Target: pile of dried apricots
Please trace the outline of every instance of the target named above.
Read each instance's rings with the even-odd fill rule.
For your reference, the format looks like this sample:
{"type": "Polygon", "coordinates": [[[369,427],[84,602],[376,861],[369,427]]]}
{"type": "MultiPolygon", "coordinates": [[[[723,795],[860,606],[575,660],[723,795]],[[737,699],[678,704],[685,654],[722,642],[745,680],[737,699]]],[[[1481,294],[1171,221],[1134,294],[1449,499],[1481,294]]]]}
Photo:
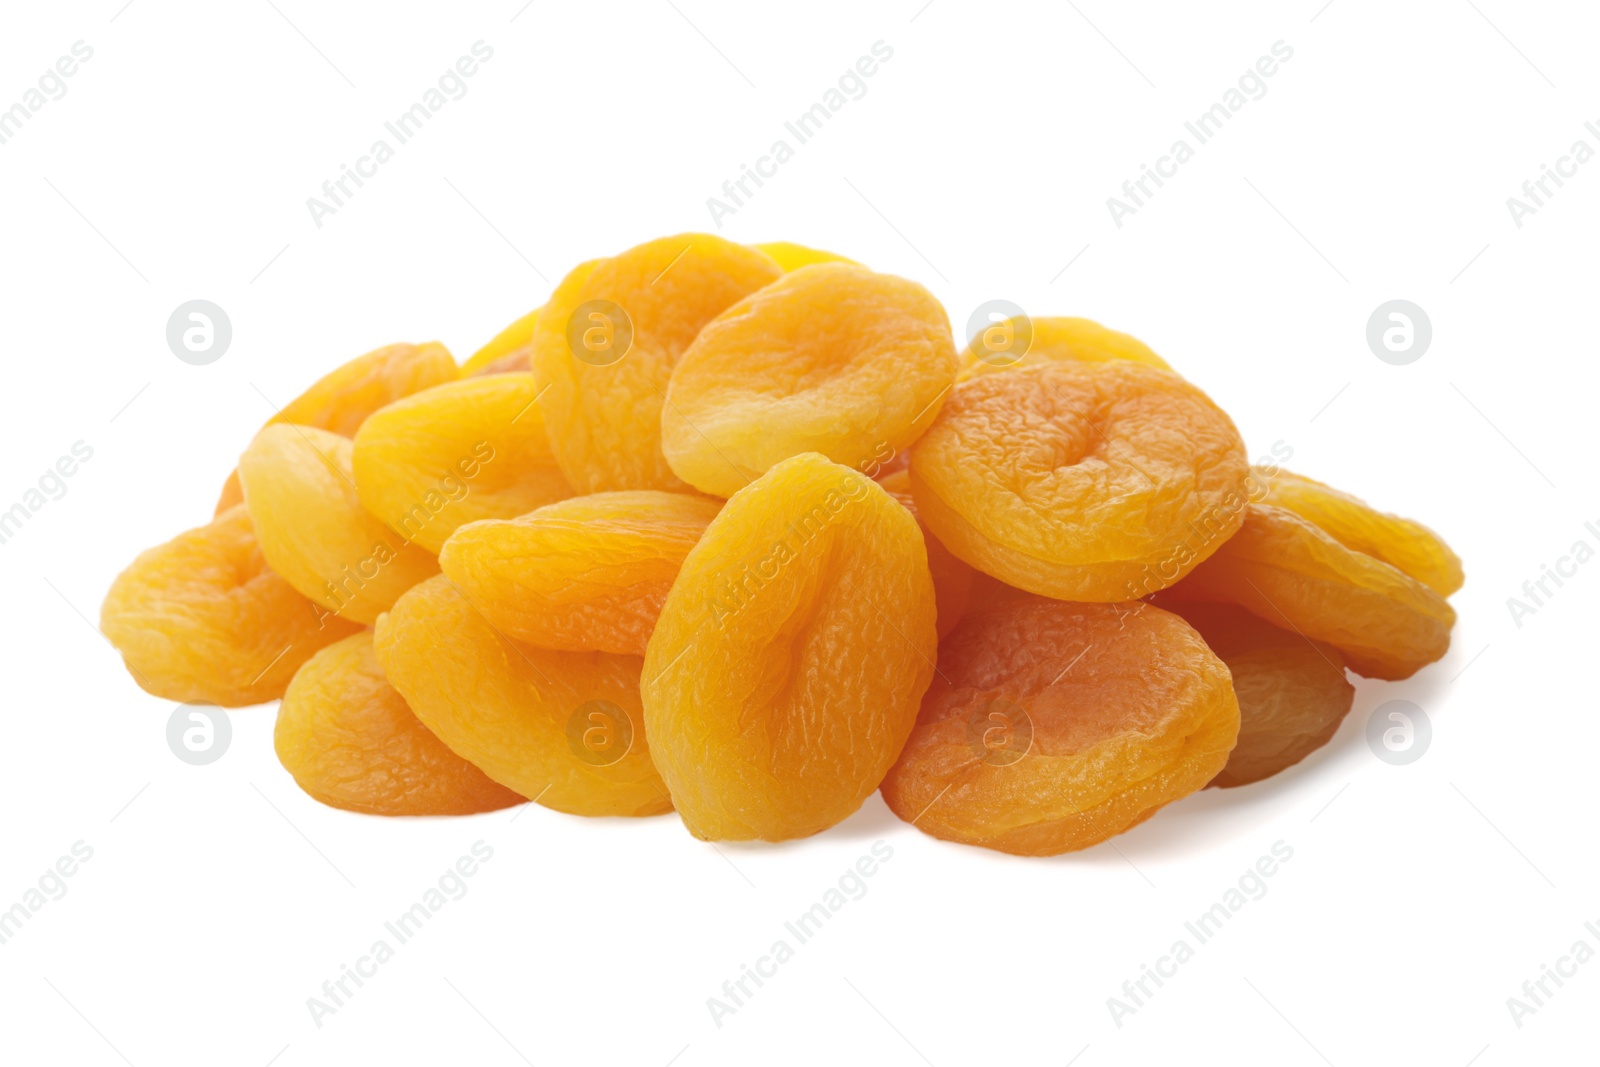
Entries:
{"type": "Polygon", "coordinates": [[[1446,653],[1463,570],[1453,551],[1429,529],[1278,466],[1252,466],[1231,418],[1140,341],[1080,318],[1000,319],[958,352],[944,308],[922,285],[794,244],[747,246],[687,233],[578,265],[547,300],[460,366],[440,344],[391,344],[338,367],[268,421],[245,450],[210,522],[141,555],[113,583],[101,626],[143,689],[167,699],[243,707],[282,697],[274,738],[280,761],[307,794],[334,807],[386,815],[475,813],[530,801],[579,816],[677,814],[697,838],[779,840],[813,834],[846,819],[876,789],[898,816],[935,837],[1026,855],[1051,855],[1103,842],[1203,786],[1241,786],[1280,772],[1328,741],[1353,703],[1347,673],[1399,680],[1446,653]]]}

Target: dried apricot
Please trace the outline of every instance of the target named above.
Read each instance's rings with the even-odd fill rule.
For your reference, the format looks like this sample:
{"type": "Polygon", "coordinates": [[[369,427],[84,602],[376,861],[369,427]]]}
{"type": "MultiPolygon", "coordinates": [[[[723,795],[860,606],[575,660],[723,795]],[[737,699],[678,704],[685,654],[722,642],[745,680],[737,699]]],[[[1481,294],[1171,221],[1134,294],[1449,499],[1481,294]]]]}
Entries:
{"type": "Polygon", "coordinates": [[[297,669],[322,648],[356,631],[355,625],[336,618],[319,619],[324,613],[267,566],[245,507],[235,506],[205,525],[141,554],[113,583],[102,606],[100,628],[125,661],[138,683],[150,693],[169,700],[206,702],[226,707],[253,705],[280,697],[297,669]]]}
{"type": "Polygon", "coordinates": [[[1239,531],[1185,580],[1175,595],[1237,604],[1265,620],[1338,648],[1356,674],[1384,679],[1403,679],[1445,655],[1456,615],[1447,602],[1433,590],[1381,560],[1346,547],[1316,525],[1283,508],[1252,504],[1239,531]]]}
{"type": "Polygon", "coordinates": [[[834,253],[805,246],[790,242],[774,242],[758,243],[752,246],[772,258],[784,272],[789,272],[804,266],[820,263],[854,263],[855,261],[834,253]]]}
{"type": "Polygon", "coordinates": [[[525,371],[529,369],[527,365],[535,322],[542,306],[515,320],[470,357],[460,368],[460,376],[467,377],[498,372],[492,368],[508,360],[520,360],[523,365],[519,369],[525,371]]]}
{"type": "Polygon", "coordinates": [[[1129,361],[1043,363],[1002,374],[982,375],[957,385],[941,414],[912,449],[911,483],[921,519],[954,555],[1011,585],[1058,599],[1097,602],[1132,601],[1178,580],[1225,541],[1240,525],[1247,499],[1245,448],[1231,420],[1199,390],[1171,372],[1129,361]]]}
{"type": "Polygon", "coordinates": [[[1358,498],[1311,479],[1277,468],[1257,468],[1253,468],[1258,480],[1265,485],[1265,493],[1256,501],[1291,511],[1315,525],[1348,548],[1386,562],[1445,597],[1459,590],[1465,580],[1460,559],[1435,532],[1411,520],[1377,511],[1358,498]]]}
{"type": "Polygon", "coordinates": [[[508,636],[543,648],[609,652],[642,656],[662,605],[683,561],[719,510],[722,502],[692,494],[637,490],[574,497],[507,521],[480,521],[460,529],[446,543],[439,559],[444,573],[487,619],[508,636]]]}
{"type": "Polygon", "coordinates": [[[1354,688],[1346,677],[1343,657],[1336,648],[1278,628],[1233,605],[1158,599],[1162,606],[1182,616],[1194,628],[1229,669],[1239,704],[1241,720],[1238,741],[1223,769],[1210,784],[1221,787],[1241,786],[1270,777],[1297,763],[1330,740],[1353,705],[1354,688]]]}
{"type": "Polygon", "coordinates": [[[458,755],[482,769],[491,779],[549,808],[577,815],[654,815],[672,809],[667,792],[652,763],[640,712],[639,657],[536,649],[504,637],[441,575],[412,588],[377,622],[374,647],[385,674],[421,722],[458,755]]]}
{"type": "Polygon", "coordinates": [[[495,810],[522,803],[524,798],[489,779],[478,769],[452,752],[420,722],[384,676],[374,655],[372,632],[363,630],[320,651],[299,669],[282,700],[274,731],[274,746],[280,762],[309,796],[332,807],[378,815],[455,815],[495,810]]]}
{"type": "Polygon", "coordinates": [[[834,263],[802,267],[735,303],[705,325],[674,367],[661,418],[662,447],[675,475],[703,491],[727,497],[780,461],[803,452],[815,452],[857,469],[885,448],[903,450],[932,423],[953,383],[957,359],[945,310],[929,292],[917,283],[850,264],[834,263]]]}
{"type": "Polygon", "coordinates": [[[1227,668],[1182,618],[1152,606],[1133,613],[1124,605],[1069,603],[1029,596],[970,613],[939,648],[939,668],[904,752],[882,784],[883,799],[897,815],[932,836],[1023,855],[1051,855],[1095,845],[1141,822],[1163,806],[1205,786],[1223,768],[1240,729],[1240,713],[1227,668]]]}
{"type": "Polygon", "coordinates": [[[732,304],[780,276],[778,265],[761,252],[707,234],[685,234],[641,244],[612,258],[581,264],[560,283],[534,325],[532,366],[540,388],[540,403],[558,462],[576,491],[583,493],[633,489],[680,489],[682,484],[669,467],[659,445],[661,410],[672,368],[704,324],[732,304]]]}
{"type": "MultiPolygon", "coordinates": [[[[282,408],[265,425],[288,423],[314,427],[352,438],[369,415],[401,397],[456,379],[460,373],[448,350],[436,341],[418,345],[403,343],[387,345],[351,360],[330,372],[282,408]]],[[[237,470],[230,475],[216,507],[217,513],[244,501],[237,470]]]]}
{"type": "Polygon", "coordinates": [[[436,559],[388,527],[361,506],[352,470],[353,442],[334,433],[305,426],[278,424],[262,429],[241,458],[239,469],[256,535],[268,564],[298,591],[342,618],[369,625],[406,589],[438,571],[436,559]]]}
{"type": "Polygon", "coordinates": [[[784,460],[730,499],[686,559],[664,605],[646,653],[643,690],[645,725],[660,770],[687,828],[699,839],[784,839],[811,835],[846,818],[871,794],[901,749],[933,670],[935,597],[921,535],[911,514],[870,479],[812,452],[784,460]]]}
{"type": "MultiPolygon", "coordinates": [[[[942,640],[956,625],[967,609],[977,571],[954,556],[919,521],[936,596],[936,615],[937,635],[942,640]]],[[[917,512],[911,491],[908,472],[904,468],[878,477],[878,484],[916,517],[917,512]]]]}
{"type": "Polygon", "coordinates": [[[1127,334],[1112,330],[1092,320],[1072,317],[1041,317],[1019,321],[1007,318],[991,324],[972,338],[960,356],[959,381],[997,370],[1057,361],[1100,362],[1127,360],[1167,370],[1171,367],[1144,343],[1127,334]]]}
{"type": "Polygon", "coordinates": [[[403,398],[373,414],[355,436],[352,459],[354,478],[362,505],[398,533],[433,553],[438,551],[452,531],[462,524],[482,519],[513,517],[573,494],[554,459],[537,405],[532,374],[502,374],[450,382],[403,398]]]}

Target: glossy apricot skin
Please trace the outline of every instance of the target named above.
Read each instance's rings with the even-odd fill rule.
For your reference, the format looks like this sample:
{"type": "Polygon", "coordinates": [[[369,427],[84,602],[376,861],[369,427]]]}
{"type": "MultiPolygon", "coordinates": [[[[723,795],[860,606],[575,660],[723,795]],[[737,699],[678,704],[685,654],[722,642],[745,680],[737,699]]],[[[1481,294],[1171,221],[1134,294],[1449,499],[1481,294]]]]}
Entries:
{"type": "Polygon", "coordinates": [[[335,618],[321,618],[326,614],[270,569],[258,546],[247,510],[238,505],[206,524],[142,554],[114,580],[101,609],[100,630],[120,653],[139,686],[160,698],[236,707],[258,704],[281,697],[296,669],[320,649],[356,631],[354,624],[335,618]]]}
{"type": "Polygon", "coordinates": [[[531,365],[540,388],[540,403],[558,462],[578,493],[639,489],[683,489],[661,451],[661,412],[673,367],[703,326],[727,307],[782,275],[778,265],[763,253],[711,235],[683,234],[645,243],[612,257],[579,265],[558,286],[534,324],[531,365]]]}
{"type": "Polygon", "coordinates": [[[574,497],[509,520],[476,522],[461,528],[447,541],[440,558],[443,572],[486,618],[508,636],[539,647],[643,656],[658,614],[683,561],[720,509],[721,501],[694,494],[639,490],[574,497]]]}
{"type": "Polygon", "coordinates": [[[1256,502],[1283,508],[1312,523],[1346,547],[1381,560],[1446,597],[1459,590],[1465,581],[1461,560],[1436,533],[1415,521],[1374,509],[1360,499],[1318,481],[1282,469],[1255,467],[1255,480],[1265,485],[1265,492],[1256,502]]]}
{"type": "Polygon", "coordinates": [[[334,808],[377,815],[459,815],[498,810],[524,802],[524,798],[490,780],[477,768],[454,754],[417,719],[398,692],[387,682],[374,654],[371,630],[362,630],[320,651],[300,667],[282,700],[275,725],[274,746],[280,762],[306,794],[334,808]]]}
{"type": "MultiPolygon", "coordinates": [[[[967,609],[978,572],[949,552],[919,520],[936,597],[936,619],[937,635],[941,640],[957,625],[967,609]]],[[[911,491],[908,471],[902,468],[876,478],[879,484],[915,517],[917,513],[914,499],[911,491]]]]}
{"type": "Polygon", "coordinates": [[[916,728],[882,786],[883,797],[895,814],[934,837],[1026,856],[1054,855],[1095,845],[1147,819],[1163,806],[1205,786],[1225,766],[1239,731],[1240,713],[1227,668],[1180,617],[1153,607],[1130,611],[1133,605],[1068,603],[1030,596],[970,612],[939,649],[939,670],[924,699],[916,728]]]}
{"type": "Polygon", "coordinates": [[[1200,391],[1173,373],[1129,361],[1053,362],[975,378],[956,386],[938,418],[912,448],[911,484],[921,520],[955,556],[1013,586],[1062,600],[1109,602],[1138,599],[1177,581],[1213,552],[1240,526],[1248,499],[1246,450],[1233,422],[1200,391]]]}
{"type": "Polygon", "coordinates": [[[922,285],[852,264],[831,263],[801,267],[736,303],[706,324],[675,365],[662,416],[662,448],[675,474],[703,492],[728,497],[778,462],[803,452],[815,452],[858,470],[883,450],[904,450],[932,423],[953,384],[957,359],[945,310],[922,285]]]}
{"type": "Polygon", "coordinates": [[[241,457],[239,468],[250,513],[265,560],[293,587],[340,618],[370,626],[405,590],[438,571],[436,557],[411,543],[361,506],[354,478],[352,441],[333,433],[299,425],[276,424],[262,430],[241,457]]]}
{"type": "Polygon", "coordinates": [[[1448,649],[1456,613],[1438,593],[1381,560],[1347,548],[1316,525],[1285,509],[1252,503],[1240,530],[1177,588],[1177,595],[1238,605],[1269,622],[1339,649],[1351,669],[1365,677],[1400,680],[1442,657],[1448,649]]]}
{"type": "Polygon", "coordinates": [[[413,588],[377,623],[374,647],[385,674],[419,719],[455,753],[482,769],[490,778],[550,809],[577,815],[647,816],[671,810],[667,791],[653,764],[640,709],[638,657],[546,650],[518,643],[498,632],[442,574],[413,588]]]}
{"type": "Polygon", "coordinates": [[[686,559],[660,614],[646,653],[643,690],[645,723],[657,764],[688,830],[700,839],[788,839],[814,834],[846,818],[871,794],[900,751],[935,665],[935,596],[920,532],[912,515],[866,476],[811,453],[781,462],[729,500],[686,559]]]}
{"type": "Polygon", "coordinates": [[[1241,725],[1237,743],[1225,767],[1210,784],[1215,787],[1235,787],[1261,781],[1294,765],[1329,742],[1352,707],[1355,691],[1346,674],[1343,655],[1333,646],[1281,629],[1234,605],[1162,599],[1158,594],[1157,601],[1189,622],[1229,669],[1240,707],[1241,725]]]}
{"type": "Polygon", "coordinates": [[[751,246],[772,258],[784,272],[791,272],[801,267],[821,263],[841,263],[854,264],[855,261],[838,254],[790,242],[780,241],[758,243],[751,246]]]}
{"type": "Polygon", "coordinates": [[[959,380],[965,380],[995,371],[1060,361],[1091,362],[1126,360],[1170,371],[1170,365],[1138,338],[1107,328],[1092,320],[1073,317],[1040,317],[1029,319],[1025,325],[1008,320],[981,332],[972,338],[960,354],[959,380]],[[1024,330],[1030,335],[1023,349],[1024,339],[1018,333],[1024,330]]]}
{"type": "Polygon", "coordinates": [[[460,376],[464,378],[497,372],[493,368],[509,358],[514,360],[520,358],[524,365],[520,368],[526,372],[534,325],[543,305],[511,323],[471,356],[460,368],[460,376]]]}
{"type": "Polygon", "coordinates": [[[500,374],[446,383],[402,399],[371,415],[354,437],[352,464],[358,495],[364,508],[423,549],[437,553],[453,530],[470,521],[517,516],[573,495],[554,459],[536,402],[537,391],[531,374],[500,374]]]}

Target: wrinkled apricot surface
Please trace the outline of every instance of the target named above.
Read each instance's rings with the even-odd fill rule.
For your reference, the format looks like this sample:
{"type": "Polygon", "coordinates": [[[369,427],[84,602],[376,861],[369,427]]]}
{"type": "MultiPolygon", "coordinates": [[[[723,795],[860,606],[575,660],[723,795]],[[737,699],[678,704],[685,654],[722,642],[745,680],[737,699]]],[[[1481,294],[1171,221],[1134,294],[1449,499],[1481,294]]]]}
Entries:
{"type": "MultiPolygon", "coordinates": [[[[977,572],[967,564],[954,556],[919,521],[936,596],[936,617],[937,635],[942,640],[957,624],[967,608],[977,572]]],[[[916,516],[916,506],[910,487],[909,474],[903,468],[878,477],[878,482],[894,499],[916,516]]]]}
{"type": "Polygon", "coordinates": [[[1184,581],[1176,595],[1237,604],[1267,621],[1338,648],[1356,674],[1390,680],[1405,678],[1442,657],[1448,648],[1456,613],[1436,592],[1383,561],[1348,548],[1314,524],[1283,508],[1252,504],[1239,531],[1184,581]]]}
{"type": "Polygon", "coordinates": [[[250,513],[262,551],[269,565],[298,591],[342,618],[369,625],[408,588],[438,571],[435,556],[413,545],[361,506],[352,469],[353,442],[334,433],[304,426],[279,424],[262,429],[241,458],[239,469],[250,513]]]}
{"type": "Polygon", "coordinates": [[[802,267],[734,304],[704,326],[674,368],[661,420],[662,446],[675,475],[702,491],[728,497],[786,457],[813,451],[858,470],[886,448],[901,451],[933,422],[954,381],[956,357],[946,312],[930,292],[917,283],[850,264],[834,263],[802,267]]]}
{"type": "Polygon", "coordinates": [[[838,254],[790,242],[774,242],[758,243],[752,246],[772,258],[784,272],[793,271],[801,267],[821,263],[842,263],[853,264],[855,261],[838,254]]]}
{"type": "Polygon", "coordinates": [[[1200,391],[1173,373],[1126,360],[1097,363],[1055,362],[974,378],[957,386],[935,422],[912,449],[911,482],[920,518],[954,555],[1013,586],[1060,599],[1094,602],[1133,600],[1173,583],[1217,549],[1242,523],[1248,467],[1244,446],[1231,420],[1200,391]]]}
{"type": "Polygon", "coordinates": [[[934,667],[936,600],[920,531],[912,515],[868,477],[808,452],[778,464],[729,500],[686,559],[660,614],[646,654],[643,688],[645,723],[658,766],[687,828],[700,839],[783,839],[811,835],[846,818],[871,794],[900,751],[934,667]]]}
{"type": "Polygon", "coordinates": [[[540,388],[540,402],[556,456],[570,483],[581,493],[634,489],[682,489],[683,483],[673,474],[661,450],[661,411],[673,366],[704,325],[729,306],[782,275],[778,265],[762,252],[708,234],[685,234],[651,241],[610,258],[580,265],[560,283],[534,324],[532,366],[540,388]]]}
{"type": "Polygon", "coordinates": [[[298,670],[281,702],[273,740],[279,761],[308,795],[332,807],[379,815],[455,815],[495,810],[521,803],[524,798],[489,779],[478,769],[452,752],[417,719],[398,692],[386,680],[374,655],[372,633],[364,630],[322,649],[298,670]]]}
{"type": "Polygon", "coordinates": [[[1101,362],[1127,360],[1162,369],[1172,369],[1165,361],[1145,344],[1130,335],[1109,329],[1092,320],[1072,317],[1041,317],[1020,322],[1008,319],[991,324],[972,338],[960,355],[959,379],[964,380],[997,370],[1035,365],[1042,362],[1101,362]]]}
{"type": "Polygon", "coordinates": [[[399,400],[369,417],[355,436],[352,463],[360,503],[394,530],[429,551],[437,553],[451,532],[462,524],[482,519],[516,516],[573,494],[554,459],[535,399],[536,389],[532,375],[509,373],[450,382],[399,400]]]}
{"type": "Polygon", "coordinates": [[[1238,741],[1225,766],[1210,785],[1231,788],[1265,779],[1297,763],[1330,740],[1353,705],[1354,689],[1346,676],[1343,657],[1336,648],[1274,626],[1234,605],[1162,600],[1163,606],[1183,616],[1229,668],[1240,707],[1241,722],[1238,741]]]}
{"type": "Polygon", "coordinates": [[[683,561],[719,510],[722,502],[693,494],[638,490],[574,497],[510,520],[476,522],[455,532],[439,558],[444,572],[487,619],[510,637],[544,648],[609,652],[642,656],[662,605],[683,561]]]}
{"type": "Polygon", "coordinates": [[[1227,667],[1183,619],[1157,608],[1062,602],[1027,596],[970,613],[939,648],[939,667],[905,750],[881,786],[884,799],[896,815],[935,837],[1023,855],[1050,855],[1090,847],[1137,824],[1165,805],[1203,787],[1225,766],[1240,728],[1240,714],[1227,667]]]}
{"type": "Polygon", "coordinates": [[[102,606],[100,627],[143,689],[168,700],[206,702],[226,707],[247,706],[279,698],[298,667],[323,647],[355,631],[355,625],[336,618],[318,619],[325,613],[266,566],[245,507],[236,505],[209,523],[143,553],[115,579],[102,606]]]}
{"type": "Polygon", "coordinates": [[[651,760],[640,709],[638,657],[546,650],[518,643],[500,634],[442,574],[413,588],[377,623],[374,647],[385,674],[419,719],[454,752],[483,770],[490,778],[546,807],[571,814],[643,816],[671,810],[667,792],[651,760]]]}

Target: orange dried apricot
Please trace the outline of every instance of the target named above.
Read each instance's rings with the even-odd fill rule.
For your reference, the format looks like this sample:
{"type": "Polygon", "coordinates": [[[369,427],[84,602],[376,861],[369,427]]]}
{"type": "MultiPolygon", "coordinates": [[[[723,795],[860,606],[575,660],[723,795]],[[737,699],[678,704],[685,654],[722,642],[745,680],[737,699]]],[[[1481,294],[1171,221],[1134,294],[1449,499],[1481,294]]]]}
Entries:
{"type": "Polygon", "coordinates": [[[385,674],[421,722],[458,755],[482,769],[491,779],[549,808],[571,814],[645,816],[671,810],[667,792],[653,765],[640,710],[640,658],[602,653],[543,650],[519,643],[500,634],[442,574],[411,589],[379,620],[375,633],[375,651],[385,674]]]}
{"type": "Polygon", "coordinates": [[[514,517],[573,494],[554,459],[537,405],[532,374],[502,374],[450,382],[403,398],[372,414],[354,437],[352,464],[358,495],[365,508],[407,539],[436,554],[454,529],[473,520],[514,517]]]}
{"type": "MultiPolygon", "coordinates": [[[[967,609],[977,573],[969,565],[952,555],[919,521],[928,559],[929,568],[935,591],[937,636],[942,640],[957,624],[967,609]]],[[[911,490],[908,472],[903,468],[877,477],[878,484],[916,517],[917,512],[911,490]]]]}
{"type": "Polygon", "coordinates": [[[643,655],[662,605],[683,561],[721,508],[721,501],[690,494],[637,490],[574,497],[507,521],[481,521],[460,528],[446,543],[439,560],[444,573],[487,619],[511,638],[545,648],[643,655]]]}
{"type": "Polygon", "coordinates": [[[1240,530],[1184,581],[1174,595],[1238,604],[1266,621],[1338,648],[1356,674],[1383,679],[1400,680],[1442,657],[1448,648],[1456,613],[1439,594],[1384,561],[1346,547],[1315,524],[1281,507],[1251,504],[1240,530]]]}
{"type": "Polygon", "coordinates": [[[1380,559],[1446,597],[1460,589],[1465,580],[1460,559],[1436,533],[1415,521],[1375,510],[1360,499],[1312,479],[1277,468],[1258,467],[1253,470],[1266,492],[1256,502],[1286,509],[1311,522],[1349,549],[1380,559]]]}
{"type": "Polygon", "coordinates": [[[580,265],[560,283],[534,324],[532,367],[540,388],[540,402],[556,456],[570,483],[581,493],[634,489],[680,489],[683,485],[670,469],[659,445],[661,410],[673,366],[705,324],[730,305],[781,276],[777,264],[761,252],[708,234],[684,234],[648,242],[610,258],[580,265]]]}
{"type": "Polygon", "coordinates": [[[945,310],[929,292],[917,283],[850,264],[834,263],[802,267],[735,303],[705,325],[674,367],[661,418],[661,444],[675,475],[702,491],[728,497],[778,462],[806,451],[858,469],[886,447],[898,451],[910,445],[934,420],[953,383],[957,359],[945,310]]]}
{"type": "Polygon", "coordinates": [[[956,386],[938,418],[912,449],[911,483],[921,519],[954,555],[1011,585],[1058,599],[1094,602],[1133,600],[1173,583],[1217,549],[1240,525],[1246,503],[1248,465],[1242,440],[1230,419],[1204,393],[1173,373],[1127,360],[1097,363],[1049,362],[1004,373],[981,375],[956,386]]]}
{"type": "Polygon", "coordinates": [[[115,579],[102,606],[100,629],[124,659],[137,682],[151,694],[170,700],[204,702],[226,707],[249,706],[280,697],[297,669],[322,648],[354,632],[355,625],[325,614],[266,565],[246,509],[236,505],[209,523],[144,552],[115,579]]]}
{"type": "Polygon", "coordinates": [[[939,648],[939,670],[922,703],[915,730],[881,788],[884,799],[894,813],[932,836],[1022,855],[1052,855],[1095,845],[1138,824],[1169,803],[1203,787],[1225,766],[1240,728],[1240,713],[1227,668],[1182,618],[1154,607],[1130,613],[1125,605],[1069,603],[1028,596],[969,613],[939,648]]]}
{"type": "Polygon", "coordinates": [[[523,364],[519,369],[525,371],[529,369],[527,365],[535,322],[541,310],[541,306],[515,320],[470,357],[460,368],[460,376],[465,377],[497,373],[493,368],[508,360],[520,360],[523,364]]]}
{"type": "Polygon", "coordinates": [[[434,556],[411,544],[361,506],[352,471],[353,442],[334,433],[300,425],[278,424],[263,428],[240,459],[239,469],[257,538],[268,564],[298,591],[342,618],[369,625],[404,591],[438,570],[434,556]]]}
{"type": "Polygon", "coordinates": [[[331,807],[378,815],[452,815],[491,811],[522,803],[524,798],[489,779],[478,769],[452,752],[420,722],[384,676],[375,656],[371,631],[363,630],[323,649],[300,667],[282,700],[275,725],[274,744],[279,761],[308,795],[331,807]]]}
{"type": "Polygon", "coordinates": [[[1008,318],[992,324],[973,337],[960,355],[959,380],[965,380],[997,370],[1057,361],[1100,362],[1127,360],[1170,371],[1169,364],[1142,342],[1127,334],[1107,328],[1092,320],[1073,317],[1040,317],[1020,322],[1008,318]]]}
{"type": "MultiPolygon", "coordinates": [[[[314,427],[352,438],[369,415],[401,397],[456,379],[460,373],[446,347],[434,341],[418,345],[406,343],[391,344],[354,358],[326,375],[286,405],[264,425],[287,423],[314,427]]],[[[229,476],[216,507],[217,514],[244,501],[237,469],[229,476]]]]}
{"type": "Polygon", "coordinates": [[[1283,630],[1233,605],[1158,599],[1162,606],[1180,615],[1197,630],[1230,671],[1242,716],[1237,745],[1211,785],[1221,787],[1239,786],[1265,779],[1301,761],[1330,740],[1352,706],[1355,690],[1346,676],[1343,657],[1335,647],[1283,630]]]}
{"type": "Polygon", "coordinates": [[[815,834],[849,816],[877,786],[906,739],[934,666],[935,598],[920,530],[910,513],[870,479],[812,452],[783,461],[729,500],[686,559],[664,605],[646,652],[643,689],[645,724],[659,768],[687,828],[699,839],[787,839],[815,834]]]}
{"type": "Polygon", "coordinates": [[[819,263],[843,263],[852,264],[856,261],[834,253],[786,241],[758,243],[751,246],[772,258],[784,272],[793,271],[801,267],[819,263]]]}

